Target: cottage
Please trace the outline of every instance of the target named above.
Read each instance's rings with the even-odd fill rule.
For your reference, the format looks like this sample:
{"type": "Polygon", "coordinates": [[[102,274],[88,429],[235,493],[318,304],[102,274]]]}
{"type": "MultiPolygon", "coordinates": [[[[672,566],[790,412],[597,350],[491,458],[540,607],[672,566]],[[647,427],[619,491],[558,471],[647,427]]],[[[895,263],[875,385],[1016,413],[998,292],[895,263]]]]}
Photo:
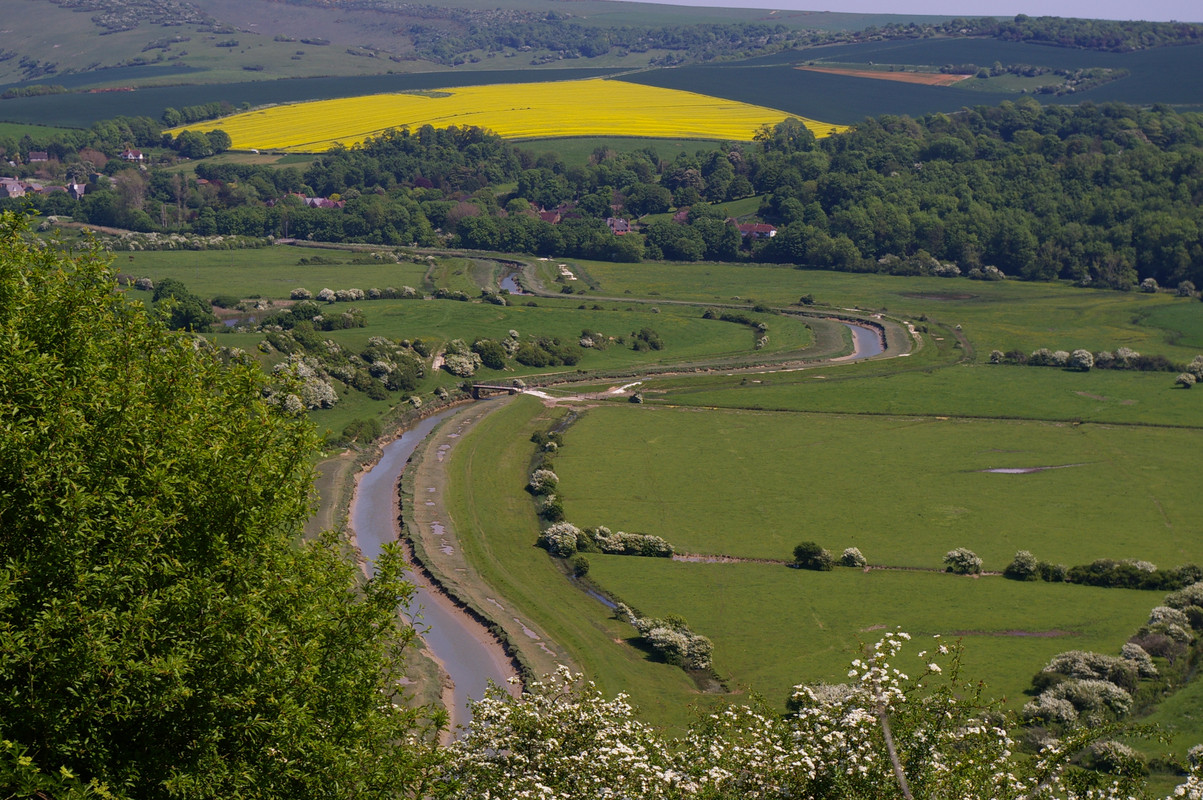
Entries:
{"type": "Polygon", "coordinates": [[[49,162],[49,157],[47,151],[29,151],[28,158],[29,163],[42,162],[49,162]]]}
{"type": "Polygon", "coordinates": [[[133,162],[143,162],[145,159],[144,155],[140,150],[127,148],[121,152],[121,158],[126,161],[133,162]]]}

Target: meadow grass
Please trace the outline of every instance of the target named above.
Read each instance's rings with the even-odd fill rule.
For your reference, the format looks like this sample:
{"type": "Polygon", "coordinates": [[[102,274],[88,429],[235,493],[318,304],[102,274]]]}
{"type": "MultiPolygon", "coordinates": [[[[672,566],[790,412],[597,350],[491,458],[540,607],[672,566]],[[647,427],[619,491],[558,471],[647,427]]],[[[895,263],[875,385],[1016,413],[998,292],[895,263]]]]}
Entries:
{"type": "Polygon", "coordinates": [[[1046,561],[1074,565],[1104,558],[1149,560],[1166,567],[1203,560],[1193,486],[1203,431],[1015,421],[697,410],[615,405],[588,410],[566,433],[555,463],[567,518],[579,526],[600,526],[662,535],[680,551],[762,559],[791,559],[794,545],[809,539],[836,553],[858,546],[871,564],[940,569],[945,552],[965,546],[983,558],[987,570],[1001,571],[1021,548],[1046,561]],[[988,473],[987,469],[1061,467],[1028,474],[988,473]]]}
{"type": "Polygon", "coordinates": [[[182,281],[190,291],[206,299],[223,293],[245,298],[255,297],[287,299],[292,289],[304,286],[315,294],[323,288],[379,288],[409,286],[421,289],[427,268],[425,264],[383,262],[364,264],[349,263],[358,255],[344,250],[280,246],[252,249],[189,251],[147,251],[114,253],[113,267],[116,271],[154,280],[172,278],[182,281]],[[299,260],[321,257],[337,263],[318,265],[299,265],[299,260]]]}
{"type": "Polygon", "coordinates": [[[937,370],[916,359],[906,367],[920,365],[924,368],[899,369],[899,362],[886,361],[842,366],[821,365],[805,371],[757,375],[738,374],[646,379],[643,389],[649,403],[767,410],[1008,418],[1203,427],[1203,397],[1176,386],[1174,373],[1095,370],[1085,373],[1061,369],[1005,365],[963,364],[937,370]]]}
{"type": "Polygon", "coordinates": [[[767,564],[699,564],[656,559],[590,554],[590,579],[646,615],[680,614],[689,622],[691,629],[714,640],[714,666],[732,690],[759,693],[774,707],[782,708],[793,686],[801,683],[846,681],[849,662],[887,631],[898,627],[915,637],[895,666],[915,676],[926,663],[916,655],[938,645],[931,637],[938,634],[946,645],[963,640],[965,676],[986,682],[988,697],[1008,698],[1016,709],[1029,699],[1023,694],[1035,673],[1055,654],[1075,648],[1117,654],[1124,641],[1137,630],[1163,595],[1154,592],[1010,581],[1000,577],[972,578],[935,573],[838,568],[826,574],[767,564]]]}

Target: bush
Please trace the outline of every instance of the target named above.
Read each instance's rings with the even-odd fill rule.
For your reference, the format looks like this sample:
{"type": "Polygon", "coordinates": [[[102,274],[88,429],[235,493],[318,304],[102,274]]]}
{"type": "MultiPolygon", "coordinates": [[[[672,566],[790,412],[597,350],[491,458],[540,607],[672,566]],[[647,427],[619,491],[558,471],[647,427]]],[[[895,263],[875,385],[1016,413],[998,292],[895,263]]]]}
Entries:
{"type": "Polygon", "coordinates": [[[1023,581],[1032,581],[1040,579],[1039,563],[1033,554],[1025,550],[1019,550],[1013,560],[1004,571],[1004,576],[1009,579],[1023,581]]]}
{"type": "Polygon", "coordinates": [[[1193,387],[1197,381],[1197,379],[1195,375],[1189,372],[1186,372],[1179,375],[1178,376],[1175,383],[1185,389],[1189,389],[1193,387]]]}
{"type": "Polygon", "coordinates": [[[840,565],[848,567],[862,568],[867,565],[867,561],[859,549],[855,547],[851,547],[844,550],[840,558],[840,565]]]}
{"type": "Polygon", "coordinates": [[[579,528],[568,522],[561,521],[551,525],[542,532],[537,543],[553,555],[562,558],[566,558],[574,554],[577,549],[577,541],[581,534],[579,528]]]}
{"type": "Polygon", "coordinates": [[[587,558],[582,555],[575,555],[571,561],[571,567],[574,576],[578,578],[586,576],[590,568],[590,564],[587,558]]]}
{"type": "Polygon", "coordinates": [[[794,565],[800,568],[821,571],[828,571],[834,568],[835,561],[834,556],[828,551],[812,541],[807,541],[799,544],[794,549],[794,565]]]}
{"type": "Polygon", "coordinates": [[[528,485],[529,491],[536,495],[546,495],[552,493],[556,488],[558,484],[558,477],[555,472],[549,469],[537,469],[531,475],[528,485]]]}
{"type": "Polygon", "coordinates": [[[945,571],[963,575],[972,574],[979,574],[982,570],[982,559],[966,548],[957,548],[945,554],[943,561],[945,565],[945,571]]]}

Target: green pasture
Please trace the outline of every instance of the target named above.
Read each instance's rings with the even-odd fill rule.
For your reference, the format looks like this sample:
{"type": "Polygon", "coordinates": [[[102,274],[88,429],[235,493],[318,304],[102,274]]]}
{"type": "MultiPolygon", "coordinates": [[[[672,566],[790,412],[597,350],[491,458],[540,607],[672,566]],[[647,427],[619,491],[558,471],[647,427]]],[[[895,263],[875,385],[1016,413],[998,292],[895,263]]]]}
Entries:
{"type": "Polygon", "coordinates": [[[71,132],[74,129],[43,125],[7,122],[0,122],[0,137],[10,137],[14,139],[19,139],[27,134],[35,141],[39,142],[55,136],[71,132]]]}
{"type": "Polygon", "coordinates": [[[732,690],[759,693],[773,706],[782,707],[795,684],[846,681],[849,662],[890,629],[900,628],[914,637],[894,665],[913,677],[931,660],[918,657],[920,652],[963,641],[965,677],[986,682],[988,696],[1010,699],[1013,709],[1023,705],[1032,676],[1057,653],[1076,648],[1117,655],[1121,646],[1145,621],[1151,608],[1159,603],[1163,593],[1009,581],[1000,577],[972,578],[935,573],[838,568],[825,574],[769,564],[709,564],[590,554],[590,579],[646,615],[661,616],[672,613],[685,617],[693,630],[714,640],[714,668],[732,690]]]}
{"type": "Polygon", "coordinates": [[[788,560],[796,543],[812,539],[835,553],[857,546],[872,565],[941,569],[945,552],[965,546],[983,558],[985,570],[1002,571],[1019,549],[1031,550],[1039,559],[1073,566],[1102,558],[1150,560],[1164,567],[1203,562],[1203,527],[1195,508],[1200,430],[1017,421],[730,411],[611,405],[588,410],[566,433],[555,463],[567,518],[579,526],[597,526],[662,535],[681,552],[788,560]],[[990,473],[987,469],[1058,468],[1024,474],[990,473]]]}
{"type": "Polygon", "coordinates": [[[1163,292],[1152,294],[1081,289],[1063,283],[993,282],[804,270],[782,265],[746,265],[643,263],[635,266],[586,261],[581,264],[598,285],[595,294],[665,297],[704,302],[737,302],[750,300],[777,305],[796,304],[801,296],[809,293],[823,306],[887,311],[921,325],[925,318],[960,326],[975,348],[978,361],[985,361],[992,349],[1033,351],[1037,348],[1107,350],[1128,347],[1145,354],[1161,354],[1175,360],[1188,361],[1203,348],[1203,323],[1203,303],[1163,292]]]}
{"type": "Polygon", "coordinates": [[[191,251],[146,251],[113,253],[113,268],[119,272],[156,279],[172,278],[182,281],[193,293],[206,298],[221,294],[236,295],[243,298],[256,297],[287,299],[294,288],[305,287],[315,294],[323,288],[333,289],[412,286],[421,289],[427,268],[425,264],[383,262],[359,264],[349,262],[371,252],[357,253],[337,249],[275,246],[254,249],[191,251]],[[337,263],[327,265],[299,265],[299,260],[321,257],[337,263]]]}
{"type": "Polygon", "coordinates": [[[1010,418],[1203,427],[1203,394],[1176,386],[1174,373],[1095,370],[1085,373],[1055,368],[980,364],[963,364],[935,370],[920,355],[903,361],[886,360],[853,365],[825,366],[789,373],[708,375],[685,378],[648,378],[642,388],[649,403],[765,410],[1010,418]]]}

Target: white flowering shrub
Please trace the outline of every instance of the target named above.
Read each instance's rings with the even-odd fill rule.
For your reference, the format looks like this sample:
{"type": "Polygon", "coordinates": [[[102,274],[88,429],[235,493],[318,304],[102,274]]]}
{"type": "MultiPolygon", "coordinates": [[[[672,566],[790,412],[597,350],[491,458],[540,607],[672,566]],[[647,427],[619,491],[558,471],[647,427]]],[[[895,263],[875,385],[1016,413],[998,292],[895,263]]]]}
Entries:
{"type": "Polygon", "coordinates": [[[537,469],[531,474],[528,486],[531,492],[537,495],[549,494],[555,490],[558,484],[558,477],[555,472],[549,469],[537,469]]]}
{"type": "Polygon", "coordinates": [[[867,566],[867,561],[859,549],[855,547],[845,548],[839,560],[842,566],[860,568],[867,566]]]}
{"type": "MultiPolygon", "coordinates": [[[[1132,752],[1102,741],[1106,729],[1087,729],[1053,741],[1034,756],[1019,754],[995,707],[981,702],[980,690],[960,677],[960,651],[936,639],[930,650],[919,651],[914,671],[901,668],[908,635],[893,631],[852,664],[847,685],[797,686],[788,717],[755,707],[727,707],[699,718],[682,738],[671,738],[639,722],[624,695],[607,701],[595,686],[562,667],[515,697],[496,685],[471,704],[475,722],[462,738],[448,748],[441,783],[428,794],[458,800],[685,800],[898,800],[902,798],[1117,800],[1146,796],[1135,770],[1119,768],[1114,775],[1086,775],[1069,770],[1070,760],[1084,754],[1101,766],[1124,763],[1132,752]]],[[[1203,750],[1192,751],[1190,775],[1175,795],[1203,800],[1203,750]]],[[[1074,715],[1076,707],[1064,699],[1035,700],[1050,714],[1074,715]]]]}
{"type": "Polygon", "coordinates": [[[1089,350],[1081,349],[1075,349],[1069,356],[1067,363],[1068,367],[1081,371],[1089,371],[1094,365],[1095,360],[1093,355],[1089,350]]]}
{"type": "Polygon", "coordinates": [[[1070,728],[1076,727],[1078,720],[1078,713],[1076,707],[1069,701],[1063,698],[1055,697],[1045,692],[1023,706],[1021,713],[1022,718],[1032,724],[1070,728]]]}
{"type": "Polygon", "coordinates": [[[638,618],[629,607],[620,603],[615,610],[616,616],[629,622],[639,631],[645,642],[662,655],[668,663],[688,669],[710,669],[713,645],[707,637],[692,632],[685,621],[679,617],[657,618],[638,618]]]}
{"type": "Polygon", "coordinates": [[[1121,658],[1130,663],[1141,678],[1150,678],[1157,677],[1159,673],[1150,655],[1140,645],[1133,642],[1129,642],[1124,644],[1121,650],[1121,658]]]}
{"type": "Polygon", "coordinates": [[[671,557],[674,552],[673,546],[661,537],[655,535],[631,533],[620,531],[613,533],[607,527],[601,526],[590,531],[590,537],[595,546],[603,553],[652,557],[671,557]]]}
{"type": "Polygon", "coordinates": [[[1203,581],[1201,581],[1169,594],[1164,599],[1164,605],[1173,608],[1182,609],[1192,606],[1203,606],[1203,581]]]}
{"type": "Polygon", "coordinates": [[[474,352],[460,353],[449,353],[444,356],[443,369],[458,377],[471,377],[480,367],[482,363],[480,355],[474,352]]]}
{"type": "Polygon", "coordinates": [[[1141,281],[1140,286],[1140,291],[1147,293],[1154,293],[1158,291],[1159,286],[1156,280],[1152,277],[1148,277],[1141,281]]]}
{"type": "Polygon", "coordinates": [[[1132,705],[1132,696],[1122,688],[1106,680],[1090,679],[1069,679],[1047,689],[1041,696],[1048,695],[1052,699],[1064,699],[1073,704],[1082,722],[1087,725],[1097,726],[1105,722],[1122,718],[1128,714],[1132,705]]]}
{"type": "Polygon", "coordinates": [[[299,287],[290,291],[290,299],[295,300],[305,300],[312,299],[312,294],[307,288],[299,287]]]}
{"type": "Polygon", "coordinates": [[[334,290],[328,288],[324,288],[317,294],[317,299],[327,302],[335,302],[336,298],[336,294],[334,290]]]}
{"type": "Polygon", "coordinates": [[[1134,684],[1135,668],[1122,658],[1088,651],[1072,650],[1055,655],[1041,671],[1059,674],[1074,678],[1107,680],[1120,685],[1124,683],[1134,684]]]}
{"type": "Polygon", "coordinates": [[[945,554],[943,561],[946,571],[958,574],[979,574],[982,570],[982,559],[966,548],[956,548],[945,554]]]}
{"type": "Polygon", "coordinates": [[[1141,356],[1138,352],[1126,347],[1120,347],[1115,352],[1115,362],[1118,367],[1123,368],[1129,368],[1134,360],[1141,356]]]}
{"type": "Polygon", "coordinates": [[[580,529],[568,522],[557,522],[543,531],[539,537],[538,544],[546,549],[553,555],[563,558],[570,556],[576,552],[578,539],[581,534],[580,529]]]}
{"type": "Polygon", "coordinates": [[[1169,624],[1176,625],[1186,628],[1190,627],[1189,619],[1185,613],[1179,609],[1164,605],[1156,607],[1151,610],[1147,624],[1151,626],[1163,624],[1169,624]]]}
{"type": "Polygon", "coordinates": [[[592,683],[586,683],[563,666],[555,674],[528,685],[520,698],[513,697],[503,688],[491,685],[483,698],[470,703],[474,722],[466,735],[449,747],[445,782],[452,788],[448,796],[465,800],[516,800],[523,797],[550,800],[590,800],[667,797],[677,779],[657,734],[634,718],[634,710],[623,695],[607,701],[592,683]]]}
{"type": "Polygon", "coordinates": [[[1197,382],[1197,377],[1191,372],[1180,373],[1174,382],[1186,389],[1192,388],[1197,382]]]}

